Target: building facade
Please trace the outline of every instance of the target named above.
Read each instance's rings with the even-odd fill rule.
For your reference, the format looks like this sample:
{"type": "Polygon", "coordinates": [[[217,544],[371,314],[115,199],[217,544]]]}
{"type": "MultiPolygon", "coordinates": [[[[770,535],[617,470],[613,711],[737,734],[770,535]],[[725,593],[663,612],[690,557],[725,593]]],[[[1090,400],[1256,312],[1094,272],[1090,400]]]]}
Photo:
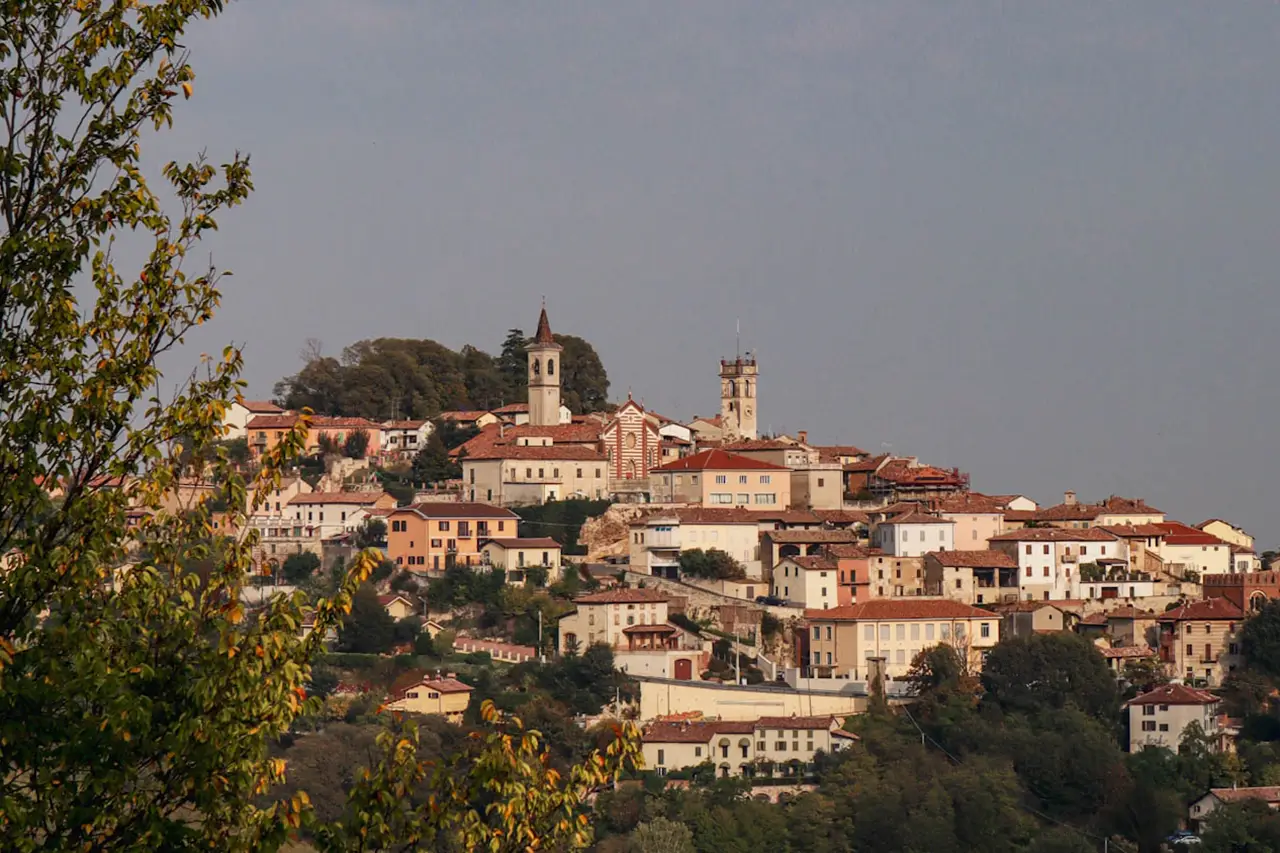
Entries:
{"type": "Polygon", "coordinates": [[[655,502],[688,504],[711,507],[741,507],[757,509],[787,508],[791,502],[789,468],[711,448],[652,469],[650,490],[655,502]]]}
{"type": "Polygon", "coordinates": [[[491,538],[513,538],[517,536],[519,516],[507,509],[483,503],[461,502],[427,502],[396,508],[388,514],[387,555],[396,565],[418,573],[442,572],[451,565],[475,566],[482,563],[480,543],[491,538]]]}
{"type": "Polygon", "coordinates": [[[550,328],[545,305],[541,311],[535,335],[527,347],[528,367],[528,400],[529,424],[535,426],[551,426],[560,424],[561,388],[561,372],[560,355],[563,349],[555,340],[550,328]]]}
{"type": "Polygon", "coordinates": [[[732,360],[720,360],[721,397],[721,423],[725,440],[730,441],[738,439],[754,439],[758,436],[756,403],[758,376],[758,368],[755,358],[749,355],[739,356],[732,360]]]}
{"type": "Polygon", "coordinates": [[[1212,693],[1180,684],[1166,684],[1140,695],[1128,701],[1125,706],[1129,717],[1129,752],[1137,752],[1148,746],[1166,748],[1178,753],[1183,734],[1192,723],[1198,724],[1202,732],[1211,738],[1217,738],[1220,698],[1212,693]]]}

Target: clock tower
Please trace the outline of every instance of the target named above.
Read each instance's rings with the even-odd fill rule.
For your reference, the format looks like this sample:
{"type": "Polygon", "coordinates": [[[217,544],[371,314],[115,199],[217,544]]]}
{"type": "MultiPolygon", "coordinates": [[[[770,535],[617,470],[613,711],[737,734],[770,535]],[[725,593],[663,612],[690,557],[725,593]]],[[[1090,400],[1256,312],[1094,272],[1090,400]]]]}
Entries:
{"type": "Polygon", "coordinates": [[[741,439],[754,439],[758,437],[756,400],[758,369],[755,357],[749,353],[730,360],[720,360],[721,395],[721,421],[726,441],[741,439]]]}

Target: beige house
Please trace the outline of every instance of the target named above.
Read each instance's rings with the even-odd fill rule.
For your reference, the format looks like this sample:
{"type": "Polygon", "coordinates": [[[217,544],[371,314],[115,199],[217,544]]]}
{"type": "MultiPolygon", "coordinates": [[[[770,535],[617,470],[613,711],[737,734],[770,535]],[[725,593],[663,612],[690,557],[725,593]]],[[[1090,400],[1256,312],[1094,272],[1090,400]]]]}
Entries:
{"type": "Polygon", "coordinates": [[[1162,510],[1149,506],[1142,498],[1134,499],[1112,496],[1097,504],[1079,503],[1075,492],[1067,491],[1061,504],[1036,511],[1032,518],[1036,522],[1062,528],[1082,529],[1118,525],[1136,525],[1162,523],[1166,518],[1162,510]]]}
{"type": "Polygon", "coordinates": [[[1024,637],[1036,633],[1059,632],[1067,630],[1071,627],[1072,621],[1070,614],[1059,606],[1043,601],[1020,601],[1012,604],[1000,605],[992,608],[1002,616],[1002,637],[1024,637]]]}
{"type": "Polygon", "coordinates": [[[1214,788],[1192,803],[1188,811],[1188,826],[1194,831],[1200,830],[1207,819],[1217,807],[1225,804],[1258,801],[1264,803],[1273,810],[1280,809],[1280,786],[1214,788]]]}
{"type": "Polygon", "coordinates": [[[1243,663],[1237,632],[1244,620],[1244,613],[1232,602],[1224,598],[1207,598],[1160,614],[1157,618],[1159,629],[1159,657],[1173,676],[1203,683],[1210,687],[1221,685],[1226,676],[1243,663]]]}
{"type": "Polygon", "coordinates": [[[246,428],[249,421],[258,416],[284,415],[284,409],[268,401],[236,400],[229,405],[223,415],[224,439],[247,438],[246,428]]]}
{"type": "Polygon", "coordinates": [[[555,583],[561,578],[561,545],[551,537],[536,538],[510,538],[486,540],[481,546],[482,562],[506,571],[507,582],[516,585],[524,585],[527,570],[532,567],[541,567],[547,570],[547,584],[555,583]]]}
{"type": "Polygon", "coordinates": [[[964,656],[973,671],[980,671],[990,649],[1000,640],[1000,619],[993,613],[951,600],[938,598],[878,599],[830,610],[806,610],[804,641],[801,645],[804,668],[817,678],[848,678],[864,681],[868,676],[874,659],[883,659],[885,673],[890,679],[906,676],[915,655],[923,649],[944,643],[951,645],[964,656]]]}
{"type": "Polygon", "coordinates": [[[617,668],[632,675],[645,675],[685,681],[694,679],[708,662],[710,644],[697,635],[668,622],[669,597],[660,591],[646,588],[619,588],[580,596],[574,599],[575,611],[560,617],[558,651],[563,654],[574,648],[581,651],[594,644],[603,643],[613,650],[617,668]]]}
{"type": "Polygon", "coordinates": [[[931,595],[939,595],[969,604],[988,604],[1019,600],[1019,567],[1016,560],[1004,551],[988,550],[954,550],[932,552],[925,555],[923,564],[925,593],[931,595]]]}
{"type": "Polygon", "coordinates": [[[650,725],[643,735],[642,748],[646,768],[662,775],[675,771],[710,763],[720,777],[746,776],[751,777],[769,776],[785,778],[801,778],[812,768],[816,754],[836,752],[857,741],[857,736],[842,730],[843,717],[826,715],[817,716],[762,717],[754,721],[699,721],[657,722],[650,725]]]}
{"type": "Polygon", "coordinates": [[[1221,519],[1214,518],[1205,521],[1195,526],[1201,530],[1217,538],[1238,546],[1252,553],[1255,548],[1255,539],[1241,528],[1221,519]]]}
{"type": "Polygon", "coordinates": [[[868,592],[871,597],[905,597],[925,595],[924,558],[920,556],[909,557],[887,556],[875,551],[867,558],[868,592]]]}
{"type": "Polygon", "coordinates": [[[390,616],[397,621],[415,614],[416,609],[412,600],[402,594],[392,594],[378,595],[379,602],[390,616]]]}
{"type": "Polygon", "coordinates": [[[437,419],[449,421],[460,426],[469,427],[480,429],[499,423],[499,416],[489,411],[481,410],[459,411],[443,411],[437,419]]]}
{"type": "Polygon", "coordinates": [[[1177,752],[1184,732],[1191,723],[1197,723],[1206,736],[1217,738],[1220,699],[1212,693],[1178,684],[1166,684],[1140,695],[1126,703],[1129,717],[1129,752],[1137,752],[1146,747],[1162,747],[1177,752]]]}
{"type": "Polygon", "coordinates": [[[801,432],[796,440],[786,436],[769,439],[747,439],[723,445],[720,449],[737,455],[788,468],[790,472],[791,499],[788,506],[798,509],[839,510],[843,505],[843,466],[840,461],[824,457],[820,449],[807,444],[807,433],[801,432]]]}
{"type": "Polygon", "coordinates": [[[760,520],[752,513],[732,508],[682,507],[654,512],[633,521],[629,528],[629,558],[632,571],[673,578],[677,578],[680,552],[693,549],[723,551],[741,563],[748,578],[759,579],[763,575],[760,555],[760,520]]]}
{"type": "Polygon", "coordinates": [[[462,457],[463,487],[468,500],[505,506],[539,504],[562,499],[580,498],[601,499],[608,494],[608,458],[596,449],[572,444],[555,444],[551,438],[526,437],[516,444],[497,444],[481,448],[462,457]]]}
{"type": "Polygon", "coordinates": [[[842,589],[851,591],[852,585],[840,585],[840,565],[836,557],[829,554],[786,558],[773,568],[771,594],[791,605],[809,609],[824,610],[832,608],[841,603],[849,604],[853,601],[840,601],[842,589]]]}
{"type": "Polygon", "coordinates": [[[654,468],[651,474],[651,493],[655,502],[688,504],[711,507],[749,507],[757,509],[770,509],[791,506],[790,470],[785,467],[752,459],[717,449],[703,451],[654,468]]]}
{"type": "Polygon", "coordinates": [[[386,707],[390,710],[421,714],[438,714],[455,723],[461,723],[470,700],[472,688],[456,679],[452,673],[442,678],[433,678],[420,671],[406,673],[393,684],[386,707]]]}
{"type": "Polygon", "coordinates": [[[934,509],[940,517],[954,522],[953,549],[957,551],[982,551],[988,549],[988,539],[1005,532],[1004,511],[1001,499],[973,493],[961,493],[941,500],[935,504],[934,509]]]}

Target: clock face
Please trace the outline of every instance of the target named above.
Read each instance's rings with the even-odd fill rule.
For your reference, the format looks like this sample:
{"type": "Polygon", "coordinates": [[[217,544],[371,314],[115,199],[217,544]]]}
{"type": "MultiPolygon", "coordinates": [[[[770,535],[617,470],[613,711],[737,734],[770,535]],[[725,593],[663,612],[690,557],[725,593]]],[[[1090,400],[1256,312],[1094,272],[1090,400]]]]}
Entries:
{"type": "Polygon", "coordinates": [[[753,414],[753,410],[751,406],[743,406],[743,412],[744,416],[749,417],[753,414]]]}

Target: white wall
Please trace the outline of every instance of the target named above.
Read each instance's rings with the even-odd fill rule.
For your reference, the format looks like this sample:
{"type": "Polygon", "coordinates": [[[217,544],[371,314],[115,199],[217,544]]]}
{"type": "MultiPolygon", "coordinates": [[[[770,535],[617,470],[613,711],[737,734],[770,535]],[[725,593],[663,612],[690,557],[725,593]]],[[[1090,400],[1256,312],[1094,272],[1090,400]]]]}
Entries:
{"type": "Polygon", "coordinates": [[[890,523],[881,524],[876,531],[876,544],[888,555],[906,557],[919,557],[933,551],[954,549],[954,522],[940,520],[938,524],[908,524],[898,525],[890,523]]]}

